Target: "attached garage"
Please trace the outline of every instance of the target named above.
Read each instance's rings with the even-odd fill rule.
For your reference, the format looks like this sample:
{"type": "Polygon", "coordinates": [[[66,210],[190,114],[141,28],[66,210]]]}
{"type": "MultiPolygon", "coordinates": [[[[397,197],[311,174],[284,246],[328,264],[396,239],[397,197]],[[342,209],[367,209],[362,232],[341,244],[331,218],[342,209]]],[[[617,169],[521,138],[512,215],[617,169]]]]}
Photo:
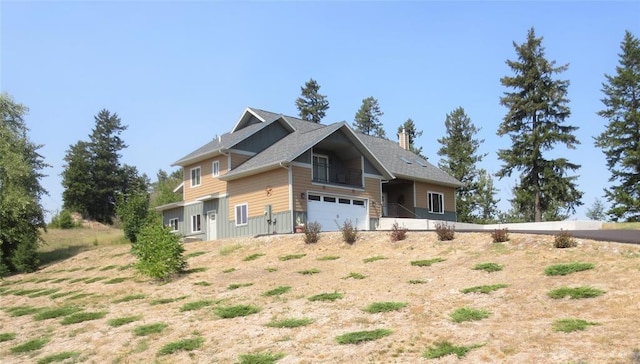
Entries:
{"type": "Polygon", "coordinates": [[[338,231],[346,220],[350,220],[355,227],[359,230],[369,230],[369,223],[368,202],[366,199],[344,196],[317,194],[312,192],[307,194],[307,220],[310,222],[317,222],[321,224],[323,231],[338,231]]]}

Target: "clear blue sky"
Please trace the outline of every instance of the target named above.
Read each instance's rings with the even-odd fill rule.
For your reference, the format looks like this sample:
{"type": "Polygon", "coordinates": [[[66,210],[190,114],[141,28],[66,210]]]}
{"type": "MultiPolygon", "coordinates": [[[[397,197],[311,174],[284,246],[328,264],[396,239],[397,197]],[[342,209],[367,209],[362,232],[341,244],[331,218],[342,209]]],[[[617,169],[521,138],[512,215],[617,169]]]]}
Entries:
{"type": "MultiPolygon", "coordinates": [[[[640,2],[479,2],[322,2],[104,1],[4,1],[0,3],[1,45],[0,88],[31,109],[26,119],[32,141],[45,145],[40,151],[50,165],[42,182],[51,195],[42,200],[47,211],[61,210],[63,158],[68,147],[80,140],[88,140],[97,113],[104,108],[117,113],[128,128],[121,136],[129,146],[123,153],[122,162],[135,166],[154,180],[158,169],[171,170],[170,164],[218,135],[229,131],[247,105],[293,116],[298,113],[294,103],[304,82],[314,77],[331,104],[323,123],[327,124],[344,120],[351,122],[364,97],[375,96],[384,112],[382,120],[388,136],[395,137],[396,128],[410,116],[424,133],[417,143],[433,163],[439,162],[437,139],[443,136],[445,115],[461,105],[480,131],[481,153],[489,153],[480,166],[494,173],[501,167],[495,150],[509,147],[508,137],[498,138],[495,132],[507,110],[498,103],[504,90],[499,78],[512,74],[504,60],[516,58],[512,42],[522,43],[530,26],[535,27],[537,35],[543,36],[548,58],[571,66],[559,77],[570,80],[569,96],[572,115],[567,123],[580,127],[576,137],[583,143],[575,150],[558,149],[553,152],[581,165],[579,182],[584,204],[572,218],[580,219],[607,185],[609,175],[602,152],[593,146],[593,137],[603,132],[606,121],[595,114],[603,107],[601,88],[605,73],[614,74],[625,29],[640,37],[640,2]]],[[[502,209],[506,210],[515,179],[496,180],[502,209]]]]}

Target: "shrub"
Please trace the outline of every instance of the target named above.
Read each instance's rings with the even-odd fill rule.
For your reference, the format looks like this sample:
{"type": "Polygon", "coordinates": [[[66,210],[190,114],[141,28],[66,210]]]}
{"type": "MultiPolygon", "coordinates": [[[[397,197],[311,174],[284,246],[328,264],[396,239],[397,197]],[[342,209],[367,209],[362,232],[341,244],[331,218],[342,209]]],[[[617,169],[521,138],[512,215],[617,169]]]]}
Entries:
{"type": "Polygon", "coordinates": [[[292,328],[305,326],[310,324],[314,322],[314,320],[309,318],[305,318],[299,319],[289,318],[291,319],[273,320],[265,326],[277,328],[292,328]]]}
{"type": "Polygon", "coordinates": [[[586,263],[574,262],[576,263],[554,265],[546,267],[544,271],[545,275],[550,276],[562,276],[577,272],[593,269],[595,264],[590,263],[586,263]]]}
{"type": "Polygon", "coordinates": [[[377,313],[395,311],[399,310],[407,306],[407,303],[403,302],[374,302],[365,308],[364,311],[370,313],[377,313]]]}
{"type": "Polygon", "coordinates": [[[188,266],[183,254],[185,250],[183,245],[180,240],[179,236],[171,232],[168,227],[164,227],[160,221],[155,220],[144,225],[139,232],[133,251],[138,259],[135,268],[141,273],[155,279],[166,279],[173,274],[183,271],[188,266]]]}
{"type": "Polygon", "coordinates": [[[317,243],[318,242],[320,238],[320,234],[322,227],[320,223],[314,221],[309,223],[304,226],[304,242],[307,244],[317,243]]]}
{"type": "Polygon", "coordinates": [[[490,316],[490,312],[486,310],[475,309],[466,307],[462,307],[457,309],[450,314],[450,318],[451,318],[453,322],[458,323],[469,321],[477,321],[486,318],[490,316]]]}
{"type": "Polygon", "coordinates": [[[375,329],[377,330],[355,332],[347,333],[340,335],[336,337],[336,341],[340,344],[358,344],[362,342],[375,340],[392,334],[394,331],[387,329],[375,329]]]}
{"type": "Polygon", "coordinates": [[[286,355],[283,353],[255,353],[253,354],[244,354],[240,355],[240,359],[239,364],[272,364],[281,359],[286,355]]]}
{"type": "Polygon", "coordinates": [[[490,273],[493,272],[501,271],[503,269],[503,265],[498,264],[489,262],[490,263],[480,263],[476,265],[473,269],[476,270],[483,270],[490,273]]]}
{"type": "Polygon", "coordinates": [[[561,232],[555,236],[554,243],[555,244],[553,244],[555,248],[568,248],[575,247],[577,246],[577,242],[573,237],[568,231],[561,230],[561,232]]]}
{"type": "Polygon", "coordinates": [[[392,224],[391,232],[389,233],[391,241],[394,242],[401,241],[405,239],[407,234],[408,229],[405,227],[400,227],[398,223],[394,222],[393,226],[392,224]]]}
{"type": "Polygon", "coordinates": [[[67,210],[63,210],[52,217],[51,223],[48,226],[52,228],[69,229],[79,226],[79,224],[74,223],[71,212],[67,210]]]}
{"type": "Polygon", "coordinates": [[[185,339],[174,342],[166,344],[161,348],[157,355],[159,356],[172,354],[178,351],[190,351],[194,350],[198,348],[203,344],[204,340],[202,337],[195,337],[197,338],[185,339]]]}
{"type": "Polygon", "coordinates": [[[605,293],[605,291],[591,287],[587,286],[582,286],[574,288],[566,287],[561,287],[553,290],[548,293],[549,297],[556,299],[560,299],[568,296],[572,299],[589,298],[597,297],[605,293]]]}
{"type": "Polygon", "coordinates": [[[224,318],[231,318],[247,316],[253,314],[260,312],[260,308],[256,306],[250,305],[235,305],[237,306],[220,307],[216,308],[215,312],[219,317],[224,318]]]}
{"type": "Polygon", "coordinates": [[[447,341],[441,341],[443,342],[438,342],[432,347],[428,348],[423,356],[429,359],[433,359],[443,357],[448,355],[455,354],[459,358],[463,357],[472,349],[480,347],[482,345],[460,346],[456,346],[447,341]]]}
{"type": "Polygon", "coordinates": [[[120,195],[116,205],[116,215],[122,223],[122,227],[126,238],[132,243],[136,243],[137,239],[143,228],[148,223],[149,205],[149,197],[147,193],[132,193],[134,194],[120,195]]]}
{"type": "Polygon", "coordinates": [[[585,321],[580,319],[561,319],[553,322],[553,330],[557,332],[563,332],[568,333],[576,331],[580,331],[584,330],[590,326],[597,325],[599,323],[585,321]]]}
{"type": "Polygon", "coordinates": [[[344,221],[342,226],[339,226],[339,230],[341,231],[342,235],[343,241],[349,244],[352,244],[356,242],[358,232],[356,227],[354,227],[350,219],[348,219],[344,221]]]}
{"type": "Polygon", "coordinates": [[[494,243],[500,243],[504,242],[509,241],[509,239],[508,228],[504,228],[502,229],[495,229],[491,235],[494,243]]]}
{"type": "Polygon", "coordinates": [[[455,230],[453,226],[450,226],[445,223],[439,223],[435,225],[435,230],[439,241],[449,241],[454,239],[455,235],[455,230]]]}

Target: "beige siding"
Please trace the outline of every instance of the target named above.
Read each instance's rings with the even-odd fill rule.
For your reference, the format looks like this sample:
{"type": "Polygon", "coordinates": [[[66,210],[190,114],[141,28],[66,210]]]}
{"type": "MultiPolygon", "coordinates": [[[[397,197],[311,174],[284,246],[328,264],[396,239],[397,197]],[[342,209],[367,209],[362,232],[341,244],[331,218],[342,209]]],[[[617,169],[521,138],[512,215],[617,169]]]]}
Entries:
{"type": "Polygon", "coordinates": [[[230,152],[231,164],[231,169],[238,167],[238,166],[246,161],[252,157],[251,155],[242,154],[230,152]]]}
{"type": "Polygon", "coordinates": [[[272,205],[272,213],[287,211],[289,206],[288,171],[282,167],[277,169],[236,180],[229,181],[228,185],[229,201],[229,221],[235,220],[235,206],[241,204],[248,203],[248,217],[260,216],[264,214],[265,205],[272,205]]]}
{"type": "Polygon", "coordinates": [[[427,199],[427,192],[436,192],[444,194],[444,209],[451,212],[455,211],[455,189],[452,187],[442,186],[421,182],[415,182],[416,190],[416,207],[421,208],[428,208],[427,199]]]}
{"type": "Polygon", "coordinates": [[[215,157],[184,167],[184,198],[185,202],[189,202],[199,197],[205,196],[214,193],[225,193],[227,186],[227,182],[222,181],[212,176],[212,167],[213,161],[219,161],[220,175],[222,175],[228,171],[228,160],[226,156],[223,155],[215,157]],[[191,169],[199,166],[201,169],[201,184],[197,187],[191,187],[191,169]]]}

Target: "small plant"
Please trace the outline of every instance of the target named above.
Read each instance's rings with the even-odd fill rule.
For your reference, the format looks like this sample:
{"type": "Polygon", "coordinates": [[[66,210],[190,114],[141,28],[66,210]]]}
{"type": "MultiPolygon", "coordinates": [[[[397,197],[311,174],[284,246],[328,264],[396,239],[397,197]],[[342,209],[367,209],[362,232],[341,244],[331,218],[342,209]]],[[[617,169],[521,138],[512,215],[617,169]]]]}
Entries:
{"type": "Polygon", "coordinates": [[[190,351],[194,350],[198,348],[203,344],[204,340],[202,337],[195,337],[195,338],[179,340],[179,341],[169,343],[164,345],[159,351],[157,355],[159,356],[172,354],[178,351],[190,351]]]}
{"type": "Polygon", "coordinates": [[[492,263],[488,262],[490,263],[480,263],[476,265],[473,269],[476,270],[482,270],[490,273],[493,272],[501,271],[502,270],[504,266],[496,263],[492,263]]]}
{"type": "Polygon", "coordinates": [[[107,324],[112,327],[119,327],[139,320],[143,318],[140,314],[135,316],[128,316],[107,320],[107,324]]]}
{"type": "Polygon", "coordinates": [[[325,256],[317,258],[318,261],[328,261],[340,259],[340,257],[338,256],[332,255],[328,255],[326,256],[325,256]]]}
{"type": "Polygon", "coordinates": [[[377,313],[395,311],[399,310],[407,306],[407,303],[403,302],[374,302],[365,308],[364,311],[370,313],[377,313]]]}
{"type": "Polygon", "coordinates": [[[34,314],[42,310],[42,308],[40,308],[29,306],[16,306],[18,307],[14,307],[2,309],[5,311],[12,317],[17,317],[34,314]]]}
{"type": "Polygon", "coordinates": [[[41,311],[34,315],[33,319],[37,321],[56,318],[66,316],[82,310],[76,307],[60,307],[58,308],[49,309],[41,311]]]}
{"type": "Polygon", "coordinates": [[[421,284],[428,283],[425,280],[417,279],[412,279],[407,282],[410,284],[421,284]]]}
{"type": "Polygon", "coordinates": [[[357,228],[353,226],[353,224],[350,219],[348,219],[343,222],[342,226],[338,226],[340,231],[341,231],[343,241],[346,243],[350,244],[354,244],[356,242],[357,238],[358,232],[357,228]]]}
{"type": "Polygon", "coordinates": [[[61,321],[61,325],[67,325],[79,323],[92,320],[100,319],[106,316],[107,312],[79,312],[64,317],[61,321]]]}
{"type": "Polygon", "coordinates": [[[123,277],[115,277],[117,278],[113,278],[107,281],[103,282],[105,284],[115,284],[123,282],[129,278],[123,277]]]}
{"type": "Polygon", "coordinates": [[[168,328],[168,324],[164,323],[155,323],[153,324],[141,325],[134,328],[133,333],[137,336],[145,336],[153,334],[162,332],[167,326],[168,328]]]}
{"type": "Polygon", "coordinates": [[[195,284],[193,285],[204,286],[211,286],[211,283],[204,281],[199,281],[192,284],[195,284]]]}
{"type": "Polygon", "coordinates": [[[306,254],[289,254],[291,255],[280,256],[279,259],[281,261],[286,261],[296,259],[300,259],[306,256],[306,254]]]}
{"type": "Polygon", "coordinates": [[[406,227],[400,227],[398,223],[394,221],[394,223],[389,234],[391,241],[394,242],[405,240],[408,230],[406,227]]]}
{"type": "Polygon", "coordinates": [[[441,358],[448,355],[455,354],[459,358],[463,357],[471,350],[479,347],[482,345],[460,346],[456,346],[447,341],[442,341],[434,344],[434,346],[427,349],[423,356],[429,359],[441,358]]]}
{"type": "Polygon", "coordinates": [[[314,322],[314,320],[309,318],[303,318],[299,319],[289,318],[290,319],[274,320],[265,325],[269,327],[280,328],[294,328],[299,327],[306,326],[314,322]]]}
{"type": "Polygon", "coordinates": [[[468,288],[462,289],[461,292],[466,294],[471,293],[478,293],[487,294],[500,289],[508,287],[508,285],[506,284],[497,284],[493,285],[488,285],[476,286],[468,288]]]}
{"type": "Polygon", "coordinates": [[[321,232],[322,227],[320,223],[314,221],[304,226],[304,242],[307,244],[313,244],[318,242],[320,238],[321,232]]]}
{"type": "Polygon", "coordinates": [[[569,232],[561,229],[560,233],[555,236],[553,246],[556,248],[568,248],[575,247],[577,246],[577,242],[569,232]]]}
{"type": "Polygon", "coordinates": [[[128,295],[123,297],[119,299],[113,300],[112,303],[116,303],[129,302],[135,300],[143,299],[146,298],[146,295],[142,294],[134,294],[132,295],[128,295]]]}
{"type": "Polygon", "coordinates": [[[439,241],[449,241],[454,239],[455,235],[455,230],[453,226],[450,226],[445,223],[439,223],[435,225],[435,230],[439,241]]]}
{"type": "Polygon", "coordinates": [[[166,304],[178,301],[183,300],[187,298],[187,296],[180,296],[182,297],[172,298],[163,298],[154,300],[150,302],[150,305],[155,305],[166,304]]]}
{"type": "Polygon", "coordinates": [[[554,265],[546,267],[544,271],[545,275],[550,276],[564,276],[573,273],[593,269],[595,266],[591,263],[586,263],[574,262],[576,263],[562,264],[554,265]]]}
{"type": "Polygon", "coordinates": [[[234,252],[234,251],[238,250],[242,248],[242,245],[238,244],[234,244],[232,245],[228,245],[221,248],[220,247],[219,254],[222,256],[227,256],[234,252]]]}
{"type": "Polygon", "coordinates": [[[285,357],[285,353],[255,353],[253,354],[246,354],[240,355],[240,359],[239,364],[272,364],[281,359],[285,357]]]}
{"type": "Polygon", "coordinates": [[[587,286],[582,286],[574,288],[566,287],[561,287],[553,290],[548,293],[549,297],[556,299],[561,299],[568,296],[572,299],[589,298],[597,297],[605,293],[605,291],[591,287],[587,286]]]}
{"type": "Polygon", "coordinates": [[[262,295],[265,296],[277,296],[288,292],[292,289],[291,288],[290,286],[280,286],[278,287],[263,293],[262,295]]]}
{"type": "Polygon", "coordinates": [[[187,259],[195,257],[206,254],[206,252],[202,251],[198,251],[190,253],[186,255],[185,254],[185,259],[187,259]]]}
{"type": "Polygon", "coordinates": [[[469,308],[470,307],[463,307],[457,309],[450,314],[450,318],[451,318],[453,322],[458,323],[469,321],[476,321],[481,320],[490,316],[490,312],[486,310],[469,308]]]}
{"type": "Polygon", "coordinates": [[[263,256],[266,254],[260,253],[255,253],[248,256],[247,256],[242,260],[245,261],[252,261],[258,259],[258,258],[263,256]]]}
{"type": "Polygon", "coordinates": [[[342,294],[338,292],[334,292],[332,293],[324,293],[312,296],[307,299],[310,301],[335,301],[335,300],[343,298],[343,294],[342,294]]]}
{"type": "Polygon", "coordinates": [[[49,355],[45,357],[38,360],[36,364],[48,364],[56,362],[62,362],[66,360],[67,359],[76,358],[80,356],[80,352],[60,352],[60,353],[49,355]]]}
{"type": "Polygon", "coordinates": [[[268,267],[264,269],[266,270],[266,271],[270,273],[278,271],[278,268],[272,267],[268,267]]]}
{"type": "Polygon", "coordinates": [[[345,277],[342,278],[344,279],[348,279],[350,278],[359,280],[361,279],[365,279],[367,276],[364,275],[356,272],[351,272],[350,274],[345,277]]]}
{"type": "Polygon", "coordinates": [[[442,262],[447,260],[439,257],[431,259],[427,260],[424,260],[412,261],[409,263],[413,266],[417,266],[421,267],[430,266],[435,263],[442,262]]]}
{"type": "Polygon", "coordinates": [[[315,274],[320,273],[320,270],[316,268],[311,268],[313,269],[309,269],[300,271],[297,272],[303,275],[311,275],[315,274]]]}
{"type": "Polygon", "coordinates": [[[494,243],[500,243],[509,241],[509,239],[508,228],[504,228],[502,229],[495,229],[492,233],[491,235],[494,243]]]}
{"type": "Polygon", "coordinates": [[[38,350],[48,343],[50,339],[47,337],[43,337],[41,338],[33,339],[26,342],[22,344],[15,346],[10,349],[11,353],[16,354],[24,353],[33,351],[38,350]]]}
{"type": "Polygon", "coordinates": [[[236,268],[230,268],[223,270],[222,273],[230,273],[236,271],[236,268]]]}
{"type": "Polygon", "coordinates": [[[598,325],[599,324],[594,322],[590,322],[580,319],[561,319],[553,322],[553,330],[557,332],[561,332],[570,333],[570,332],[586,330],[590,326],[598,325]]]}
{"type": "Polygon", "coordinates": [[[197,268],[192,268],[185,270],[183,270],[183,273],[188,274],[200,273],[204,272],[209,268],[205,267],[195,267],[197,268]]]}
{"type": "Polygon", "coordinates": [[[340,335],[335,338],[337,343],[342,344],[358,344],[362,342],[370,341],[375,340],[391,335],[394,331],[387,329],[375,329],[377,330],[365,331],[353,332],[347,333],[340,335]]]}
{"type": "Polygon", "coordinates": [[[214,304],[214,302],[210,300],[198,300],[200,301],[195,301],[184,304],[180,309],[180,312],[191,311],[200,309],[214,304]]]}
{"type": "Polygon", "coordinates": [[[215,312],[219,317],[224,318],[229,318],[242,317],[246,316],[260,312],[260,308],[256,306],[250,305],[237,305],[235,306],[220,307],[216,308],[215,312]]]}
{"type": "Polygon", "coordinates": [[[377,255],[379,256],[376,256],[370,257],[363,259],[364,264],[365,263],[368,263],[375,262],[375,261],[387,259],[386,257],[377,255]]]}
{"type": "Polygon", "coordinates": [[[13,340],[15,339],[16,335],[15,333],[0,333],[0,342],[3,342],[13,340]]]}
{"type": "Polygon", "coordinates": [[[250,283],[239,283],[231,284],[227,287],[229,291],[230,290],[234,290],[239,288],[252,286],[254,284],[249,282],[250,283]]]}

